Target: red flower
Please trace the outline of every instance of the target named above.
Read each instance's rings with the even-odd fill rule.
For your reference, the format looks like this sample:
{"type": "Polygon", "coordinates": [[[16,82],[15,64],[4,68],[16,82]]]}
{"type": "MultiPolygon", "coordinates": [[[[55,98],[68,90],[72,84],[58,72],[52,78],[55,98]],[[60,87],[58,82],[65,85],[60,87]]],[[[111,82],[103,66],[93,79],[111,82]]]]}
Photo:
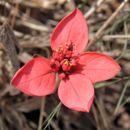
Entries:
{"type": "Polygon", "coordinates": [[[76,9],[63,19],[57,26],[54,30],[51,37],[51,46],[53,53],[52,57],[49,60],[43,57],[38,57],[34,58],[26,64],[17,72],[13,78],[11,83],[17,88],[23,92],[29,95],[36,96],[44,96],[50,94],[55,90],[56,80],[55,74],[58,73],[59,77],[61,80],[58,90],[58,95],[62,103],[67,107],[74,110],[78,111],[82,111],[89,112],[91,106],[93,101],[94,95],[94,90],[93,83],[109,79],[113,77],[120,71],[120,67],[111,57],[95,52],[82,52],[85,48],[88,41],[88,27],[84,18],[80,10],[76,9]]]}

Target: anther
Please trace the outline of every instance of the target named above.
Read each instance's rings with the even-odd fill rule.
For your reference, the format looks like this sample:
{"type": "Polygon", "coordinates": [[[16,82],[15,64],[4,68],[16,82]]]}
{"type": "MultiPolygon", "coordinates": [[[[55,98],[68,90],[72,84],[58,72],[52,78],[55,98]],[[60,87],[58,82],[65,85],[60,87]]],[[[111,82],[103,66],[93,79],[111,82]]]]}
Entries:
{"type": "Polygon", "coordinates": [[[70,62],[66,59],[65,59],[61,62],[63,71],[70,71],[71,67],[70,62]]]}
{"type": "Polygon", "coordinates": [[[53,71],[57,72],[57,70],[58,72],[60,68],[60,64],[57,60],[51,59],[51,61],[50,65],[53,71]]]}

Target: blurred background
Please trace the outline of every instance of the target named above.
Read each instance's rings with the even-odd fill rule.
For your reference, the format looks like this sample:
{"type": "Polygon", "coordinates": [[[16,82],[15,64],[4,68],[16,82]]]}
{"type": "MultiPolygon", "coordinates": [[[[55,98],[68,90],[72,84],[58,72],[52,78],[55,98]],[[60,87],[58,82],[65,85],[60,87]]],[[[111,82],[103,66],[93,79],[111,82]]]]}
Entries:
{"type": "Polygon", "coordinates": [[[130,55],[130,1],[126,0],[0,0],[0,130],[37,130],[39,122],[40,108],[42,109],[43,120],[42,122],[46,120],[48,116],[58,104],[59,100],[56,93],[45,98],[37,97],[30,97],[13,88],[10,84],[10,80],[16,71],[35,55],[41,55],[49,58],[51,54],[50,43],[50,36],[52,31],[59,21],[66,15],[76,7],[80,9],[83,13],[89,26],[89,47],[86,51],[97,51],[108,55],[114,58],[120,65],[122,69],[120,73],[114,78],[110,80],[96,84],[95,85],[95,100],[90,113],[83,113],[70,110],[62,106],[58,114],[53,119],[46,130],[130,130],[130,55]]]}

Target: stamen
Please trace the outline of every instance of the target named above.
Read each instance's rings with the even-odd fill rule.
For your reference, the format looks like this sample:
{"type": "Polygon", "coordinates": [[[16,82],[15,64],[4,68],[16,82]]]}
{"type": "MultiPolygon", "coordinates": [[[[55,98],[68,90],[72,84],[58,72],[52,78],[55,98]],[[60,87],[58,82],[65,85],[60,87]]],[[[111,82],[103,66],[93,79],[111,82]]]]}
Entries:
{"type": "Polygon", "coordinates": [[[64,73],[60,73],[59,76],[60,79],[64,79],[66,76],[66,74],[64,73]]]}
{"type": "Polygon", "coordinates": [[[62,75],[66,75],[67,73],[69,74],[73,66],[75,66],[77,63],[77,54],[74,52],[76,52],[75,47],[73,43],[68,43],[66,42],[63,44],[58,48],[54,51],[53,52],[51,63],[51,67],[53,71],[60,73],[62,76],[60,77],[65,77],[62,75]]]}
{"type": "Polygon", "coordinates": [[[60,68],[60,64],[57,60],[51,59],[51,64],[50,62],[51,67],[54,72],[58,72],[60,68]]]}
{"type": "Polygon", "coordinates": [[[65,72],[70,70],[71,68],[70,62],[66,59],[65,59],[61,62],[63,71],[65,71],[65,72]]]}

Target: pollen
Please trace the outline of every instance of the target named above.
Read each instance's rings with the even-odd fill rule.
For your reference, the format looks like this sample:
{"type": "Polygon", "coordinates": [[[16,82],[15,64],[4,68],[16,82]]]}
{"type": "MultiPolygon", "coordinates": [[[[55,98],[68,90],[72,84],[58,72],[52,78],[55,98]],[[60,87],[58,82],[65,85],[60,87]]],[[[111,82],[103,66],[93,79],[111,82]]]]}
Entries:
{"type": "Polygon", "coordinates": [[[69,65],[69,61],[67,59],[64,63],[65,65],[69,65]]]}

